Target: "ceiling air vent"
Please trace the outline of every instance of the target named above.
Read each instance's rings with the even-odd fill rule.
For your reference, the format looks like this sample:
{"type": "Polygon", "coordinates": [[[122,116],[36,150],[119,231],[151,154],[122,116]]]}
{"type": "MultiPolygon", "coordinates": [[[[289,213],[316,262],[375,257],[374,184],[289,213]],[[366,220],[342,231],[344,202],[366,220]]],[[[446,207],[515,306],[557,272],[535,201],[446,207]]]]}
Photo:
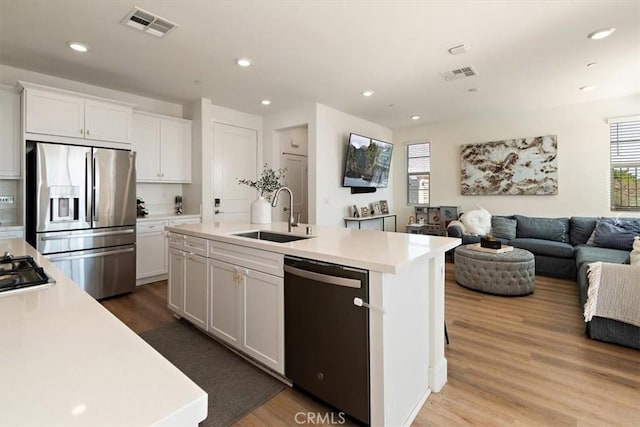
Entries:
{"type": "Polygon", "coordinates": [[[153,14],[137,7],[134,7],[125,17],[122,22],[123,24],[157,37],[163,37],[178,25],[166,19],[153,14]]]}
{"type": "Polygon", "coordinates": [[[442,73],[440,73],[443,78],[447,81],[450,81],[469,77],[477,75],[477,73],[473,66],[469,66],[442,73]]]}

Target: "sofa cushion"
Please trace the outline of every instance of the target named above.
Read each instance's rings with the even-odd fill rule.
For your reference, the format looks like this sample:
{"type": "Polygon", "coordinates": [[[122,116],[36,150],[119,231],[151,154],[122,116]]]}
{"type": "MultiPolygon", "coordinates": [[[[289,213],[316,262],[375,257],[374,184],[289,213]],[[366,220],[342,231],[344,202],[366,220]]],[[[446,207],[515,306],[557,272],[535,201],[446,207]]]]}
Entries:
{"type": "Polygon", "coordinates": [[[487,231],[491,225],[491,215],[485,208],[480,208],[476,210],[472,210],[461,215],[459,220],[464,224],[466,228],[468,233],[474,234],[485,235],[487,231]]]}
{"type": "Polygon", "coordinates": [[[633,244],[634,237],[640,235],[640,222],[634,221],[621,221],[616,224],[612,224],[604,221],[599,221],[596,226],[595,230],[594,245],[606,248],[617,249],[631,251],[633,244]]]}
{"type": "Polygon", "coordinates": [[[629,262],[629,258],[630,252],[622,250],[598,247],[586,245],[579,245],[575,247],[576,263],[579,268],[583,263],[599,262],[597,261],[624,264],[629,262]]]}
{"type": "Polygon", "coordinates": [[[572,217],[569,221],[569,231],[570,243],[575,246],[579,244],[584,244],[588,241],[596,226],[598,219],[595,217],[572,217]]]}
{"type": "Polygon", "coordinates": [[[517,220],[510,218],[499,216],[492,216],[491,221],[492,233],[495,238],[502,239],[509,241],[510,240],[515,239],[516,235],[517,220]]]}
{"type": "Polygon", "coordinates": [[[535,255],[541,255],[562,258],[572,258],[574,254],[574,247],[568,243],[554,241],[530,238],[517,238],[509,242],[512,246],[527,250],[531,252],[535,255]]]}
{"type": "Polygon", "coordinates": [[[529,217],[520,215],[516,215],[517,225],[517,238],[528,238],[557,241],[558,242],[569,243],[569,238],[568,234],[569,228],[569,218],[565,217],[561,218],[551,218],[529,217]]]}

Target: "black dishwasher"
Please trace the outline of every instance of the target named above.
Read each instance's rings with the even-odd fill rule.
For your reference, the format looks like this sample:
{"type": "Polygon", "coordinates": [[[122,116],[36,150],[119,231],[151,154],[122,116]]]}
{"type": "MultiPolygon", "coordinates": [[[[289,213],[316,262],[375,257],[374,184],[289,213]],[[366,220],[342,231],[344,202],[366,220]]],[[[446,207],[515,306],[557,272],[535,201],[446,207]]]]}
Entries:
{"type": "Polygon", "coordinates": [[[369,341],[369,312],[367,308],[354,304],[354,299],[359,298],[365,303],[369,302],[368,281],[368,271],[301,258],[285,257],[284,275],[285,317],[285,375],[297,386],[365,424],[370,424],[369,341]]]}

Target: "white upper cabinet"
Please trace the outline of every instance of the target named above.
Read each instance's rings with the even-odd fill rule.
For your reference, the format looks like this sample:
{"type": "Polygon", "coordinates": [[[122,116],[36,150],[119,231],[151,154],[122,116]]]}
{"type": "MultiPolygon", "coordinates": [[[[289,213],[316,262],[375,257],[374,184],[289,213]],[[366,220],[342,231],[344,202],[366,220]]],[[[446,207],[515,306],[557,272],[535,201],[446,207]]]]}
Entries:
{"type": "Polygon", "coordinates": [[[27,133],[65,137],[78,138],[129,144],[131,139],[132,105],[44,87],[21,82],[25,90],[25,129],[27,133]]]}
{"type": "Polygon", "coordinates": [[[152,182],[160,180],[160,120],[156,117],[134,112],[133,116],[132,137],[132,150],[136,152],[136,178],[138,182],[152,182]]]}
{"type": "Polygon", "coordinates": [[[20,177],[21,151],[20,118],[20,98],[15,88],[0,86],[0,178],[16,179],[20,177]]]}
{"type": "Polygon", "coordinates": [[[26,93],[26,132],[73,137],[78,138],[84,138],[84,99],[64,94],[33,89],[28,89],[26,93]]]}
{"type": "Polygon", "coordinates": [[[130,138],[132,115],[132,108],[112,103],[93,100],[87,100],[85,103],[85,137],[98,140],[130,143],[130,138]]]}
{"type": "Polygon", "coordinates": [[[191,121],[183,119],[135,111],[133,115],[132,149],[137,152],[137,182],[164,182],[191,183],[191,121]]]}

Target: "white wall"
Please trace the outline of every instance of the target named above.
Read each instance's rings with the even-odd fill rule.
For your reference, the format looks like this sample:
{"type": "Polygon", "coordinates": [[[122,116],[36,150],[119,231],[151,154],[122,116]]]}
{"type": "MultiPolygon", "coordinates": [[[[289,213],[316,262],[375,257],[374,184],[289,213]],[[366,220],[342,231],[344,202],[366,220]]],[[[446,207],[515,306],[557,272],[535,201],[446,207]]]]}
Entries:
{"type": "MultiPolygon", "coordinates": [[[[165,214],[175,214],[175,195],[183,195],[183,184],[153,183],[138,183],[136,187],[137,192],[137,196],[145,201],[145,205],[150,215],[165,214]]],[[[188,211],[185,209],[184,214],[198,214],[199,210],[188,211]]]]}
{"type": "MultiPolygon", "coordinates": [[[[306,126],[307,132],[308,176],[308,223],[315,223],[315,173],[316,167],[315,148],[316,110],[316,104],[304,104],[297,108],[265,116],[263,124],[263,162],[265,162],[275,169],[280,168],[281,161],[280,130],[306,126]]],[[[278,218],[279,207],[272,210],[273,218],[278,218]]]]}
{"type": "MultiPolygon", "coordinates": [[[[534,216],[608,216],[617,214],[609,210],[609,135],[608,118],[640,114],[640,95],[623,98],[572,105],[521,113],[482,116],[464,120],[441,122],[420,127],[395,129],[392,136],[398,148],[406,143],[427,140],[431,142],[431,205],[461,206],[464,213],[479,204],[494,214],[522,214],[534,216]],[[506,139],[540,136],[549,134],[557,134],[558,148],[558,195],[550,196],[461,196],[460,191],[460,145],[506,139]]],[[[405,150],[394,149],[394,164],[396,205],[399,212],[398,224],[405,224],[414,207],[406,205],[405,150]]]]}
{"type": "MultiPolygon", "coordinates": [[[[310,197],[314,197],[316,209],[315,224],[344,227],[343,217],[352,215],[351,206],[355,204],[359,207],[366,206],[375,201],[388,200],[390,212],[394,212],[395,208],[393,200],[394,183],[397,166],[392,165],[388,188],[378,189],[375,193],[359,194],[351,194],[350,189],[342,187],[346,151],[349,134],[352,132],[389,142],[393,142],[393,133],[391,129],[342,112],[320,104],[316,104],[316,128],[315,147],[309,146],[310,153],[314,152],[314,157],[317,161],[317,167],[314,171],[315,177],[315,197],[310,191],[310,197]]],[[[393,158],[398,157],[398,147],[394,147],[393,158]]],[[[312,173],[310,165],[309,171],[311,178],[312,173]]]]}
{"type": "Polygon", "coordinates": [[[281,154],[284,152],[303,156],[308,155],[308,125],[303,125],[301,126],[287,128],[277,132],[278,136],[279,144],[278,157],[281,158],[281,154]]]}
{"type": "Polygon", "coordinates": [[[135,108],[140,110],[179,117],[183,117],[183,112],[182,105],[163,101],[97,86],[87,84],[31,71],[8,66],[0,64],[0,83],[15,86],[18,80],[44,85],[56,88],[78,92],[83,94],[101,97],[135,104],[135,108]]]}

